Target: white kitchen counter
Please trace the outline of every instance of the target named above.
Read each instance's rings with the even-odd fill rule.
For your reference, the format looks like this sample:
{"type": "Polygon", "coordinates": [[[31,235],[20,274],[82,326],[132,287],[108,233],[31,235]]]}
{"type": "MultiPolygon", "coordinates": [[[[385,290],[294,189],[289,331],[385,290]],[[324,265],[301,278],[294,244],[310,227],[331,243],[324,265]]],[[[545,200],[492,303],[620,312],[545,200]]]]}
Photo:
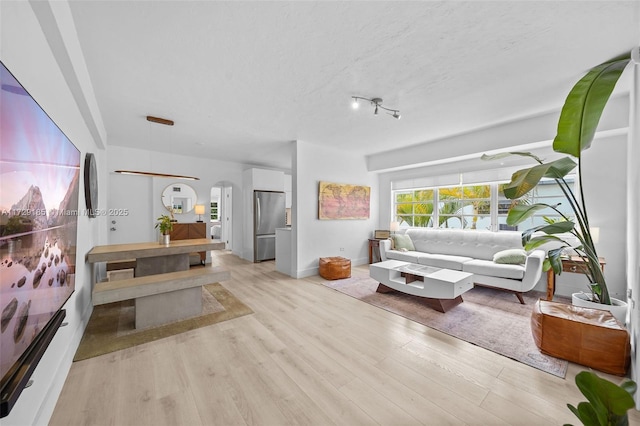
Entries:
{"type": "Polygon", "coordinates": [[[291,228],[276,228],[276,270],[291,277],[292,275],[292,237],[291,228]]]}

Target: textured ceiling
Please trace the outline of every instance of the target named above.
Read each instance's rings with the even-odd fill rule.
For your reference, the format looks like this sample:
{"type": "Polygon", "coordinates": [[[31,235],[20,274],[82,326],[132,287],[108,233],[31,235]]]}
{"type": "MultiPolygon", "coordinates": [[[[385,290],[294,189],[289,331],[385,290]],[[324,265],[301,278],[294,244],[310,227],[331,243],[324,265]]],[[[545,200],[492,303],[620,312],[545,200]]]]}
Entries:
{"type": "Polygon", "coordinates": [[[425,142],[558,107],[572,84],[591,66],[628,51],[640,42],[640,4],[636,2],[480,2],[371,2],[71,1],[71,10],[110,144],[288,169],[291,165],[290,143],[296,139],[368,155],[425,142]],[[386,115],[374,116],[370,107],[354,111],[349,107],[351,95],[384,98],[384,105],[401,111],[401,121],[386,115]],[[144,118],[147,114],[175,120],[173,128],[150,124],[144,118]]]}

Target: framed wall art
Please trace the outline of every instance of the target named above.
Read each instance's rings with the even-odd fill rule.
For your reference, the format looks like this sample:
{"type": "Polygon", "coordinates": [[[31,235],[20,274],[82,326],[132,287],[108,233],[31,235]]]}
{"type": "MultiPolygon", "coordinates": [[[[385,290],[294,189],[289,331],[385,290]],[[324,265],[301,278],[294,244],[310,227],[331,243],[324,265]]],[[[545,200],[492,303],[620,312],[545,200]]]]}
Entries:
{"type": "Polygon", "coordinates": [[[358,185],[333,183],[321,181],[319,184],[319,193],[318,216],[319,220],[362,219],[368,219],[370,216],[370,187],[358,185]]]}

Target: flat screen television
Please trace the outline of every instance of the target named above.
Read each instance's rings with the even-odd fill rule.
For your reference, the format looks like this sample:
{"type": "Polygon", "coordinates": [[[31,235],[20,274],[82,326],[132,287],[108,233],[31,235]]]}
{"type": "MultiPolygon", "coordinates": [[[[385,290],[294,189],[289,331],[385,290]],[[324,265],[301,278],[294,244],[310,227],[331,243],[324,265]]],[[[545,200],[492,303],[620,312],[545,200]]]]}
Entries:
{"type": "Polygon", "coordinates": [[[80,165],[80,152],[0,61],[0,256],[0,307],[1,311],[0,332],[0,417],[6,416],[10,411],[64,318],[63,306],[75,289],[75,276],[80,165]]]}

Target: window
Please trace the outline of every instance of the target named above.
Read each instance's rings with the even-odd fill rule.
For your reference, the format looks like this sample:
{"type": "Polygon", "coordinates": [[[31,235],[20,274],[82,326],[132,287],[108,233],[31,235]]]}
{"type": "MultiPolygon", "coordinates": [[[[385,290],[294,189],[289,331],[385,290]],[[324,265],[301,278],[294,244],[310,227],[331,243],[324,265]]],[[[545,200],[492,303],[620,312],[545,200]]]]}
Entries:
{"type": "MultiPolygon", "coordinates": [[[[551,205],[560,204],[557,209],[566,215],[571,215],[571,209],[558,184],[551,179],[541,181],[535,189],[519,200],[510,200],[505,197],[502,190],[505,183],[499,183],[440,187],[392,191],[393,209],[396,219],[402,228],[415,227],[427,227],[499,230],[523,230],[545,223],[544,218],[557,219],[561,216],[551,208],[540,211],[530,219],[516,226],[507,225],[506,220],[509,209],[516,203],[543,203],[551,205]]],[[[564,177],[569,185],[574,184],[575,176],[564,177]]]]}
{"type": "Polygon", "coordinates": [[[211,202],[211,206],[210,215],[212,221],[216,221],[219,220],[218,209],[218,202],[211,202]]]}
{"type": "Polygon", "coordinates": [[[440,227],[445,228],[480,229],[490,229],[491,225],[490,207],[491,195],[490,185],[477,185],[475,186],[466,186],[446,187],[438,189],[438,222],[440,227]]]}
{"type": "Polygon", "coordinates": [[[396,220],[404,227],[431,227],[434,207],[434,190],[430,189],[420,189],[411,191],[394,191],[394,208],[396,220]]]}

